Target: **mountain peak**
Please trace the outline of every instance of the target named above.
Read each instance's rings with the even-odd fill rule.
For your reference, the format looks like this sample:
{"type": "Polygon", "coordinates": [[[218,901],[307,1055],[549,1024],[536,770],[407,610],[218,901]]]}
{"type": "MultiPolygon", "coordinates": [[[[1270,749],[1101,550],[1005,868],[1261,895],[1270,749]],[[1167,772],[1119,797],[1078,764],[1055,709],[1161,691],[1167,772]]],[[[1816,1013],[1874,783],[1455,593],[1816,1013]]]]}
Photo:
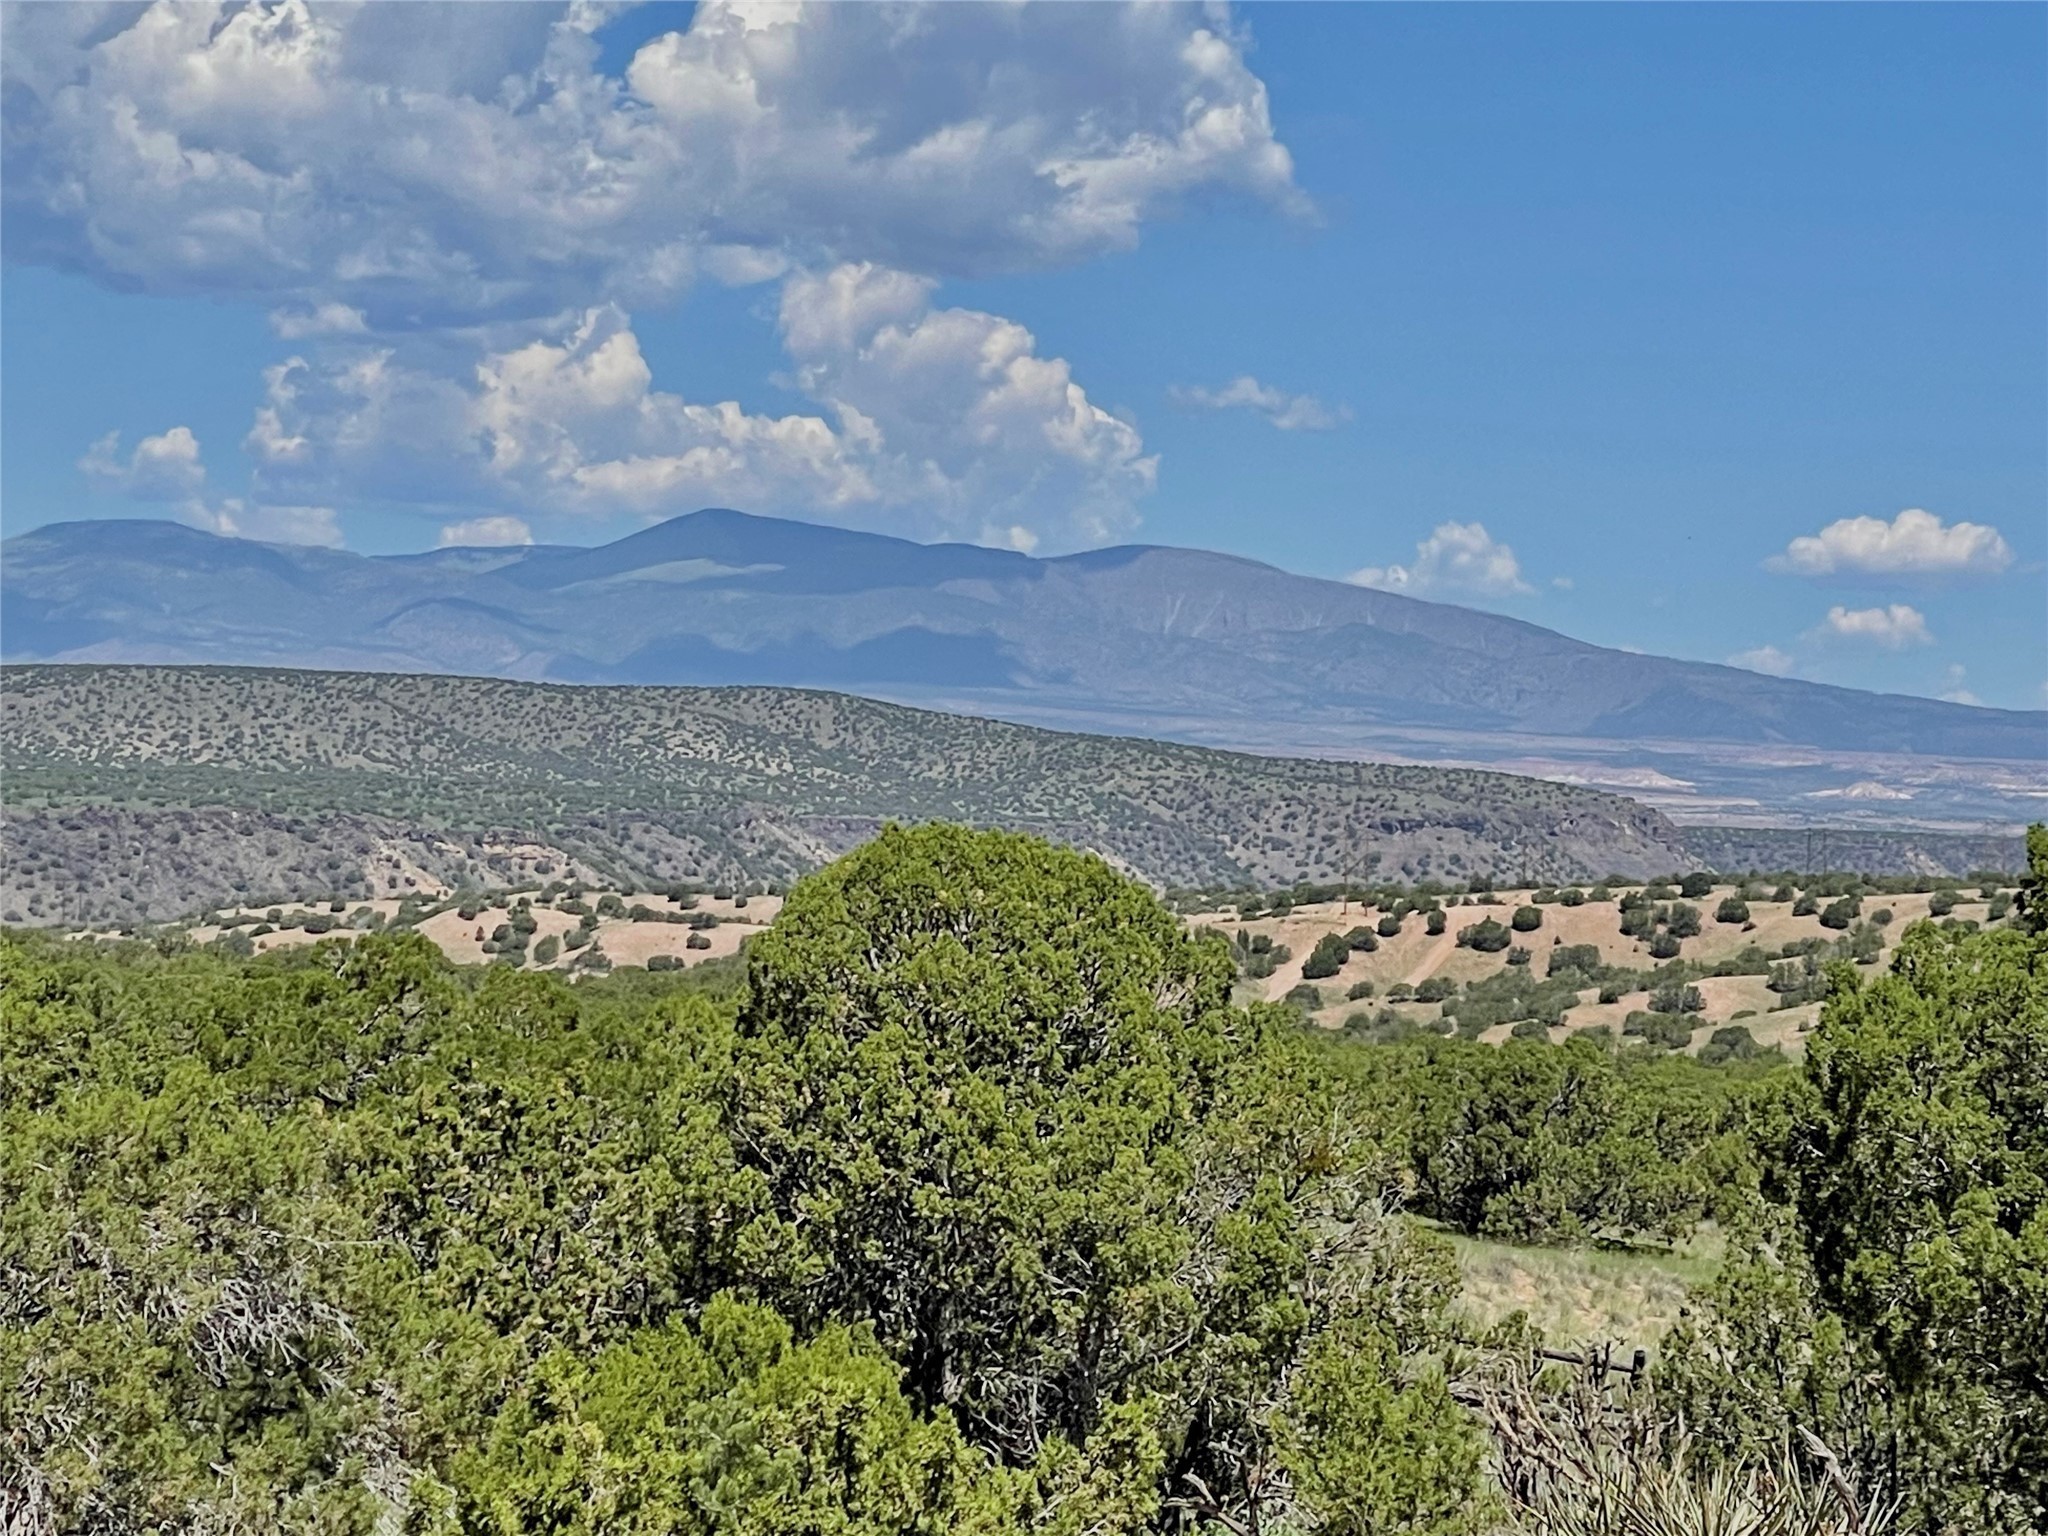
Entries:
{"type": "Polygon", "coordinates": [[[1,645],[8,660],[120,659],[468,672],[580,682],[794,684],[929,701],[982,713],[1246,744],[1325,743],[1343,750],[1445,751],[1443,732],[1462,733],[1461,756],[1504,750],[1499,733],[1585,741],[1612,755],[1641,741],[1797,744],[1846,752],[2036,762],[2048,756],[2048,715],[1879,695],[1592,646],[1520,620],[1289,573],[1241,556],[1137,544],[1046,559],[966,544],[923,544],[891,536],[707,506],[598,547],[529,546],[497,556],[384,558],[250,543],[164,522],[55,524],[8,543],[1,645]]]}

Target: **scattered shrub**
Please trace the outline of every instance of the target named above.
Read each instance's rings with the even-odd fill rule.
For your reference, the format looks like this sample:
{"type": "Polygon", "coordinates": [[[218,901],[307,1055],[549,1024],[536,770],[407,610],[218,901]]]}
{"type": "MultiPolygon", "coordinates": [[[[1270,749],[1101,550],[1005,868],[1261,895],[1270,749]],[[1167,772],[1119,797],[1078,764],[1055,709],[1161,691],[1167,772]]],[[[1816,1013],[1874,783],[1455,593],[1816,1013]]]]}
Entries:
{"type": "Polygon", "coordinates": [[[1343,935],[1333,931],[1321,936],[1303,963],[1302,974],[1305,979],[1321,979],[1336,975],[1349,957],[1350,947],[1343,935]]]}
{"type": "Polygon", "coordinates": [[[1486,918],[1480,922],[1460,930],[1457,939],[1458,946],[1469,948],[1480,953],[1495,953],[1507,949],[1511,942],[1511,934],[1508,927],[1491,918],[1486,918]]]}
{"type": "Polygon", "coordinates": [[[1553,948],[1548,957],[1546,975],[1554,977],[1563,972],[1574,972],[1589,978],[1602,968],[1599,949],[1595,944],[1577,945],[1558,945],[1553,948]]]}
{"type": "Polygon", "coordinates": [[[1624,1024],[1623,1035],[1638,1038],[1652,1045],[1667,1049],[1682,1049],[1689,1044],[1698,1021],[1685,1016],[1648,1011],[1631,1012],[1624,1024]]]}
{"type": "Polygon", "coordinates": [[[1746,1060],[1758,1054],[1760,1047],[1748,1027],[1738,1024],[1731,1024],[1717,1028],[1699,1053],[1701,1062],[1712,1065],[1731,1060],[1746,1060]]]}

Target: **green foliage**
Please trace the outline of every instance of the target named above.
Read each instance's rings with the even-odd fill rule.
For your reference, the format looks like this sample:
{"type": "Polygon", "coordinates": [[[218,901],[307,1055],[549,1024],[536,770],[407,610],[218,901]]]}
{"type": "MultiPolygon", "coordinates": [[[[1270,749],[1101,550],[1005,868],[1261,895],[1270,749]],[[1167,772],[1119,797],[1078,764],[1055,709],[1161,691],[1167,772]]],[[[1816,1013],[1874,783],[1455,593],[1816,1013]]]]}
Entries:
{"type": "Polygon", "coordinates": [[[1711,1065],[1730,1060],[1747,1060],[1758,1054],[1760,1047],[1749,1029],[1741,1024],[1730,1024],[1716,1029],[1698,1055],[1703,1064],[1711,1065]]]}
{"type": "Polygon", "coordinates": [[[574,861],[622,891],[719,888],[729,895],[801,876],[817,863],[821,827],[836,842],[889,818],[1051,830],[1161,884],[1239,889],[1307,879],[1332,890],[1354,861],[1359,827],[1395,827],[1372,857],[1443,877],[1449,862],[1527,863],[1540,878],[1567,878],[1618,836],[1640,856],[1660,844],[1626,801],[1602,791],[1478,770],[1253,756],[1158,742],[1045,731],[823,693],[773,688],[581,688],[478,678],[277,671],[270,668],[7,667],[8,729],[0,738],[0,774],[8,783],[8,896],[30,922],[167,920],[237,896],[360,900],[397,892],[379,879],[425,875],[462,891],[541,880],[574,861]],[[155,852],[177,838],[177,859],[155,852]]]}
{"type": "Polygon", "coordinates": [[[1695,871],[1683,875],[1679,885],[1679,894],[1690,900],[1696,900],[1710,893],[1714,885],[1713,875],[1704,871],[1695,871]]]}
{"type": "Polygon", "coordinates": [[[1522,933],[1535,931],[1542,926],[1543,914],[1539,907],[1532,905],[1526,905],[1515,908],[1511,918],[1511,927],[1515,932],[1522,933]]]}
{"type": "Polygon", "coordinates": [[[1464,1232],[1535,1242],[1568,1242],[1598,1232],[1683,1233],[1707,1208],[1731,1158],[1738,1160],[1742,1106],[1730,1088],[1690,1062],[1631,1063],[1578,1039],[1555,1047],[1534,1039],[1513,1039],[1499,1048],[1450,1041],[1435,1045],[1401,1079],[1401,1089],[1413,1096],[1412,1156],[1418,1210],[1464,1232]]]}
{"type": "Polygon", "coordinates": [[[1493,953],[1507,949],[1511,942],[1511,934],[1508,927],[1491,918],[1485,918],[1476,924],[1467,926],[1459,931],[1456,942],[1461,947],[1466,947],[1482,953],[1493,953]]]}
{"type": "Polygon", "coordinates": [[[1650,1005],[1653,1011],[1675,1014],[1701,1014],[1705,1008],[1705,999],[1699,988],[1674,981],[1659,984],[1650,994],[1650,1005]]]}
{"type": "Polygon", "coordinates": [[[1351,952],[1351,947],[1345,936],[1333,931],[1321,936],[1303,962],[1302,975],[1305,979],[1314,980],[1336,975],[1346,962],[1351,952]]]}
{"type": "MultiPolygon", "coordinates": [[[[1911,1529],[1984,1534],[2039,1530],[2048,1518],[2048,1260],[2048,941],[2039,934],[1915,925],[1904,935],[1889,973],[1866,987],[1838,965],[1819,1029],[1808,1044],[1803,1091],[1787,1103],[1780,1174],[1791,1201],[1783,1217],[1770,1214],[1709,1297],[1710,1306],[1671,1340],[1668,1405],[1739,1454],[1796,1426],[1822,1435],[1870,1478],[1890,1480],[1907,1500],[1911,1529]]],[[[2036,880],[2048,879],[2048,838],[2038,826],[2029,835],[2036,880]]]]}
{"type": "Polygon", "coordinates": [[[1590,979],[1599,975],[1603,969],[1598,945],[1555,945],[1548,955],[1546,975],[1557,978],[1567,971],[1575,973],[1581,978],[1590,979]]]}
{"type": "Polygon", "coordinates": [[[1715,919],[1718,924],[1739,925],[1750,922],[1751,916],[1748,904],[1740,895],[1730,895],[1722,900],[1716,908],[1715,919]]]}
{"type": "MultiPolygon", "coordinates": [[[[949,1410],[1006,1459],[1056,1436],[1083,1445],[1112,1409],[1145,1403],[1172,1455],[1216,1497],[1239,1507],[1261,1496],[1223,1446],[1274,1437],[1288,1361],[1364,1302],[1358,1285],[1405,1248],[1341,1277],[1327,1266],[1367,1237],[1359,1222],[1380,1155],[1371,1142],[1330,1145],[1331,1089],[1319,1089],[1297,1038],[1272,1015],[1229,1011],[1230,968],[1220,946],[1192,936],[1145,892],[1099,862],[1026,839],[933,827],[894,830],[794,889],[776,925],[753,942],[729,1110],[743,1166],[760,1177],[764,1201],[735,1246],[754,1287],[801,1327],[864,1325],[905,1369],[905,1394],[921,1411],[949,1410]]],[[[1391,1339],[1416,1338],[1428,1319],[1400,1307],[1363,1316],[1391,1339]]]]}
{"type": "Polygon", "coordinates": [[[1250,979],[1262,979],[1270,975],[1290,957],[1287,946],[1275,944],[1269,935],[1253,933],[1241,928],[1232,936],[1230,952],[1240,975],[1250,979]]]}
{"type": "Polygon", "coordinates": [[[1026,1473],[993,1473],[948,1418],[921,1415],[905,1400],[894,1364],[862,1333],[829,1326],[810,1342],[798,1345],[787,1322],[771,1311],[719,1296],[694,1327],[677,1321],[635,1333],[589,1358],[561,1350],[541,1360],[529,1384],[499,1415],[481,1449],[456,1458],[454,1478],[464,1529],[515,1536],[543,1530],[569,1536],[668,1536],[675,1532],[866,1533],[1023,1532],[1042,1496],[1035,1473],[1079,1496],[1078,1522],[1136,1522],[1149,1515],[1160,1450],[1140,1432],[1120,1443],[1105,1435],[1109,1464],[1074,1467],[1071,1448],[1059,1445],[1026,1473]]]}
{"type": "Polygon", "coordinates": [[[1381,1102],[1276,1010],[1230,1008],[1231,959],[1102,863],[1025,839],[932,827],[883,837],[793,892],[783,920],[751,943],[734,1005],[703,990],[727,963],[579,981],[507,969],[455,974],[418,934],[375,935],[245,962],[210,953],[0,943],[0,1491],[32,1490],[44,1529],[479,1532],[1135,1532],[1156,1522],[1463,1532],[1477,1520],[1482,1444],[1432,1364],[1446,1348],[1452,1262],[1385,1203],[1399,1179],[1401,1131],[1381,1102]]]}
{"type": "Polygon", "coordinates": [[[2019,882],[2013,898],[2014,926],[2024,933],[2040,934],[2048,930],[2048,823],[2029,826],[2026,838],[2028,871],[2019,882]]]}
{"type": "Polygon", "coordinates": [[[1647,1011],[1633,1011],[1624,1019],[1623,1036],[1638,1039],[1661,1050],[1681,1050],[1688,1046],[1699,1021],[1696,1017],[1673,1011],[1653,1010],[1647,1011]]]}

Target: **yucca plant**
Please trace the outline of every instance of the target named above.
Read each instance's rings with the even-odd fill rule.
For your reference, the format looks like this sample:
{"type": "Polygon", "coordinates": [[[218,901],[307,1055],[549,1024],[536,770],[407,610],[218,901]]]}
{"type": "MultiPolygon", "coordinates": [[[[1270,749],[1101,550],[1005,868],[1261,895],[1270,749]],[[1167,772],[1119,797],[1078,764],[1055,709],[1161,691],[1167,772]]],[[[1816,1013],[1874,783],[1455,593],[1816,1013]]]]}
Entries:
{"type": "Polygon", "coordinates": [[[1594,1352],[1570,1372],[1499,1359],[1462,1393],[1489,1420],[1497,1450],[1496,1472],[1510,1512],[1502,1536],[1885,1536],[1896,1528],[1897,1501],[1858,1487],[1834,1452],[1809,1432],[1768,1458],[1718,1459],[1702,1455],[1683,1426],[1667,1426],[1655,1412],[1647,1386],[1634,1374],[1618,1387],[1607,1356],[1594,1352]]]}

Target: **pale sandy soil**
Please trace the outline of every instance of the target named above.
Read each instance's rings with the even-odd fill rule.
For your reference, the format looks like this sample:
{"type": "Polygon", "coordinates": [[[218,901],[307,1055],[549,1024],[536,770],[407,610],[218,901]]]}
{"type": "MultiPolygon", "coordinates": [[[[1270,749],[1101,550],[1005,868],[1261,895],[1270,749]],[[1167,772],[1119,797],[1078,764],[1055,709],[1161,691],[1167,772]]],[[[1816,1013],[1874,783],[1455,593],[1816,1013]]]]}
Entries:
{"type": "Polygon", "coordinates": [[[614,964],[644,965],[650,957],[660,954],[672,955],[688,965],[737,953],[744,939],[771,923],[781,903],[775,898],[753,897],[746,909],[734,914],[728,905],[704,900],[698,910],[718,911],[720,925],[700,931],[680,925],[609,919],[600,922],[597,941],[614,964]],[[710,940],[710,949],[686,949],[686,939],[693,931],[710,940]]]}
{"type": "MultiPolygon", "coordinates": [[[[1390,986],[1404,981],[1414,986],[1437,974],[1465,984],[1492,974],[1504,965],[1504,954],[1485,955],[1456,947],[1456,931],[1489,916],[1505,924],[1517,906],[1529,904],[1531,891],[1495,892],[1492,905],[1450,907],[1444,935],[1428,936],[1421,916],[1410,914],[1397,937],[1381,937],[1376,952],[1353,952],[1337,975],[1314,982],[1329,1001],[1314,1017],[1333,1029],[1354,1011],[1380,1009],[1390,986]],[[1362,979],[1374,982],[1377,996],[1355,1002],[1343,1000],[1348,987],[1362,979]]],[[[1380,914],[1333,902],[1299,907],[1285,917],[1240,921],[1233,913],[1195,913],[1189,922],[1233,935],[1241,929],[1267,934],[1291,953],[1271,977],[1250,985],[1261,997],[1277,1001],[1303,980],[1300,969],[1322,934],[1375,925],[1380,914]]],[[[1683,957],[1712,964],[1752,944],[1773,951],[1801,938],[1837,939],[1841,933],[1821,927],[1817,914],[1793,918],[1790,903],[1750,902],[1751,926],[1718,924],[1713,915],[1722,898],[1740,888],[1725,885],[1691,902],[1702,914],[1702,933],[1684,942],[1683,957]]],[[[1710,978],[1697,982],[1709,1005],[1691,1048],[1697,1050],[1738,1011],[1753,1010],[1755,1016],[1741,1020],[1760,1044],[1796,1049],[1818,1018],[1818,1003],[1773,1013],[1765,976],[1710,978]]],[[[1647,971],[1655,965],[1645,943],[1621,935],[1617,901],[1568,907],[1546,902],[1542,927],[1513,941],[1531,950],[1539,976],[1547,968],[1543,952],[1558,945],[1595,944],[1605,964],[1647,971]]],[[[1590,990],[1552,1038],[1603,1024],[1619,1033],[1627,1014],[1648,1007],[1647,994],[1635,992],[1612,1004],[1600,1004],[1590,990]]],[[[1864,897],[1864,917],[1886,907],[1894,914],[1886,935],[1894,939],[1913,921],[1928,916],[1929,894],[1864,897]]],[[[1975,898],[1958,903],[1952,916],[1984,921],[1987,905],[1975,898]]],[[[1400,1011],[1420,1021],[1441,1016],[1435,1005],[1398,1004],[1400,1011]]],[[[1508,1025],[1483,1033],[1484,1041],[1508,1037],[1508,1025]]],[[[1879,966],[1891,958],[1888,944],[1879,966]]]]}
{"type": "MultiPolygon", "coordinates": [[[[643,965],[654,955],[671,955],[686,966],[736,953],[745,938],[770,923],[781,908],[780,897],[754,895],[744,907],[706,895],[691,910],[717,916],[719,925],[698,931],[682,923],[611,918],[600,919],[596,942],[614,965],[643,965]],[[710,941],[710,948],[688,949],[687,938],[699,931],[710,941]]],[[[465,920],[455,908],[424,919],[417,929],[456,964],[483,964],[493,959],[481,947],[498,925],[508,922],[517,899],[507,896],[465,920]]],[[[299,926],[252,937],[257,952],[337,938],[352,939],[357,931],[340,925],[326,934],[312,934],[299,926]]],[[[389,920],[401,904],[397,897],[350,903],[344,913],[328,914],[325,904],[280,907],[285,923],[316,914],[333,916],[339,925],[365,905],[389,920]]],[[[580,915],[535,904],[531,909],[535,922],[532,945],[549,936],[561,939],[580,924],[580,915]]],[[[619,893],[627,910],[639,904],[661,913],[678,911],[662,892],[619,893]]],[[[585,950],[564,948],[546,968],[529,964],[528,968],[564,970],[585,950]]],[[[207,943],[225,930],[215,925],[200,925],[187,931],[195,943],[207,943]]],[[[221,909],[224,916],[266,917],[271,907],[221,909]]],[[[601,893],[591,891],[584,900],[594,907],[601,893]]]]}
{"type": "MultiPolygon", "coordinates": [[[[1490,903],[1449,908],[1445,934],[1428,935],[1422,917],[1410,914],[1398,936],[1380,939],[1376,952],[1352,952],[1337,975],[1316,981],[1327,1001],[1316,1021],[1337,1029],[1352,1013],[1390,1006],[1385,994],[1398,981],[1414,986],[1438,975],[1466,984],[1496,973],[1504,964],[1504,954],[1485,955],[1456,947],[1456,931],[1489,916],[1505,924],[1516,906],[1529,903],[1528,891],[1497,892],[1490,903]],[[1343,994],[1362,979],[1375,983],[1375,997],[1351,1002],[1343,994]]],[[[679,923],[602,919],[596,941],[613,965],[641,965],[666,954],[687,965],[732,954],[779,913],[781,898],[753,895],[744,907],[702,895],[693,911],[714,914],[719,925],[698,931],[679,923]],[[708,950],[686,947],[693,931],[711,941],[708,950]]],[[[1287,916],[1242,922],[1233,914],[1196,913],[1189,923],[1232,935],[1241,928],[1268,935],[1291,952],[1270,978],[1245,984],[1246,992],[1276,1001],[1302,982],[1301,967],[1321,935],[1376,924],[1379,914],[1336,902],[1299,907],[1287,916]]],[[[1775,1013],[1764,976],[1701,979],[1707,1007],[1690,1049],[1696,1050],[1737,1013],[1759,1043],[1796,1051],[1817,1020],[1817,1003],[1775,1013]]],[[[1702,934],[1685,942],[1683,956],[1712,964],[1752,943],[1773,952],[1794,939],[1840,937],[1819,925],[1817,914],[1794,918],[1789,903],[1751,902],[1751,926],[1717,924],[1713,911],[1730,886],[1693,901],[1703,914],[1702,934]]],[[[1547,968],[1543,952],[1560,944],[1593,944],[1605,963],[1646,971],[1653,965],[1645,944],[1620,935],[1618,906],[1613,901],[1570,907],[1545,903],[1542,928],[1514,939],[1532,952],[1538,975],[1547,968]]],[[[457,964],[485,963],[480,941],[509,919],[514,898],[504,898],[466,921],[453,909],[423,920],[418,929],[457,964]]],[[[1620,1033],[1627,1015],[1649,1004],[1641,990],[1604,1005],[1590,989],[1551,1038],[1602,1025],[1620,1033]]],[[[1888,907],[1894,916],[1885,933],[1894,937],[1928,912],[1928,894],[1864,898],[1864,916],[1888,907]]],[[[342,913],[330,913],[324,903],[281,906],[284,923],[320,914],[343,924],[363,905],[390,919],[401,905],[397,897],[350,903],[342,913]]],[[[354,935],[342,925],[322,936],[294,926],[253,938],[259,951],[354,935]]],[[[536,904],[534,940],[564,936],[578,925],[578,916],[536,904]]],[[[640,904],[661,913],[678,911],[661,892],[618,893],[626,909],[640,904]]],[[[1390,1005],[1419,1023],[1441,1018],[1436,1004],[1405,1002],[1390,1005]]],[[[1974,899],[1958,903],[1954,916],[1984,920],[1986,904],[1974,899]]],[[[223,930],[210,924],[187,930],[194,942],[207,943],[223,930]]],[[[563,948],[548,969],[567,969],[582,951],[563,948]]],[[[271,907],[250,907],[222,911],[264,920],[271,907]]],[[[1508,1037],[1509,1026],[1498,1026],[1479,1037],[1489,1041],[1508,1037]]],[[[594,907],[601,893],[592,889],[584,899],[594,907]]]]}

